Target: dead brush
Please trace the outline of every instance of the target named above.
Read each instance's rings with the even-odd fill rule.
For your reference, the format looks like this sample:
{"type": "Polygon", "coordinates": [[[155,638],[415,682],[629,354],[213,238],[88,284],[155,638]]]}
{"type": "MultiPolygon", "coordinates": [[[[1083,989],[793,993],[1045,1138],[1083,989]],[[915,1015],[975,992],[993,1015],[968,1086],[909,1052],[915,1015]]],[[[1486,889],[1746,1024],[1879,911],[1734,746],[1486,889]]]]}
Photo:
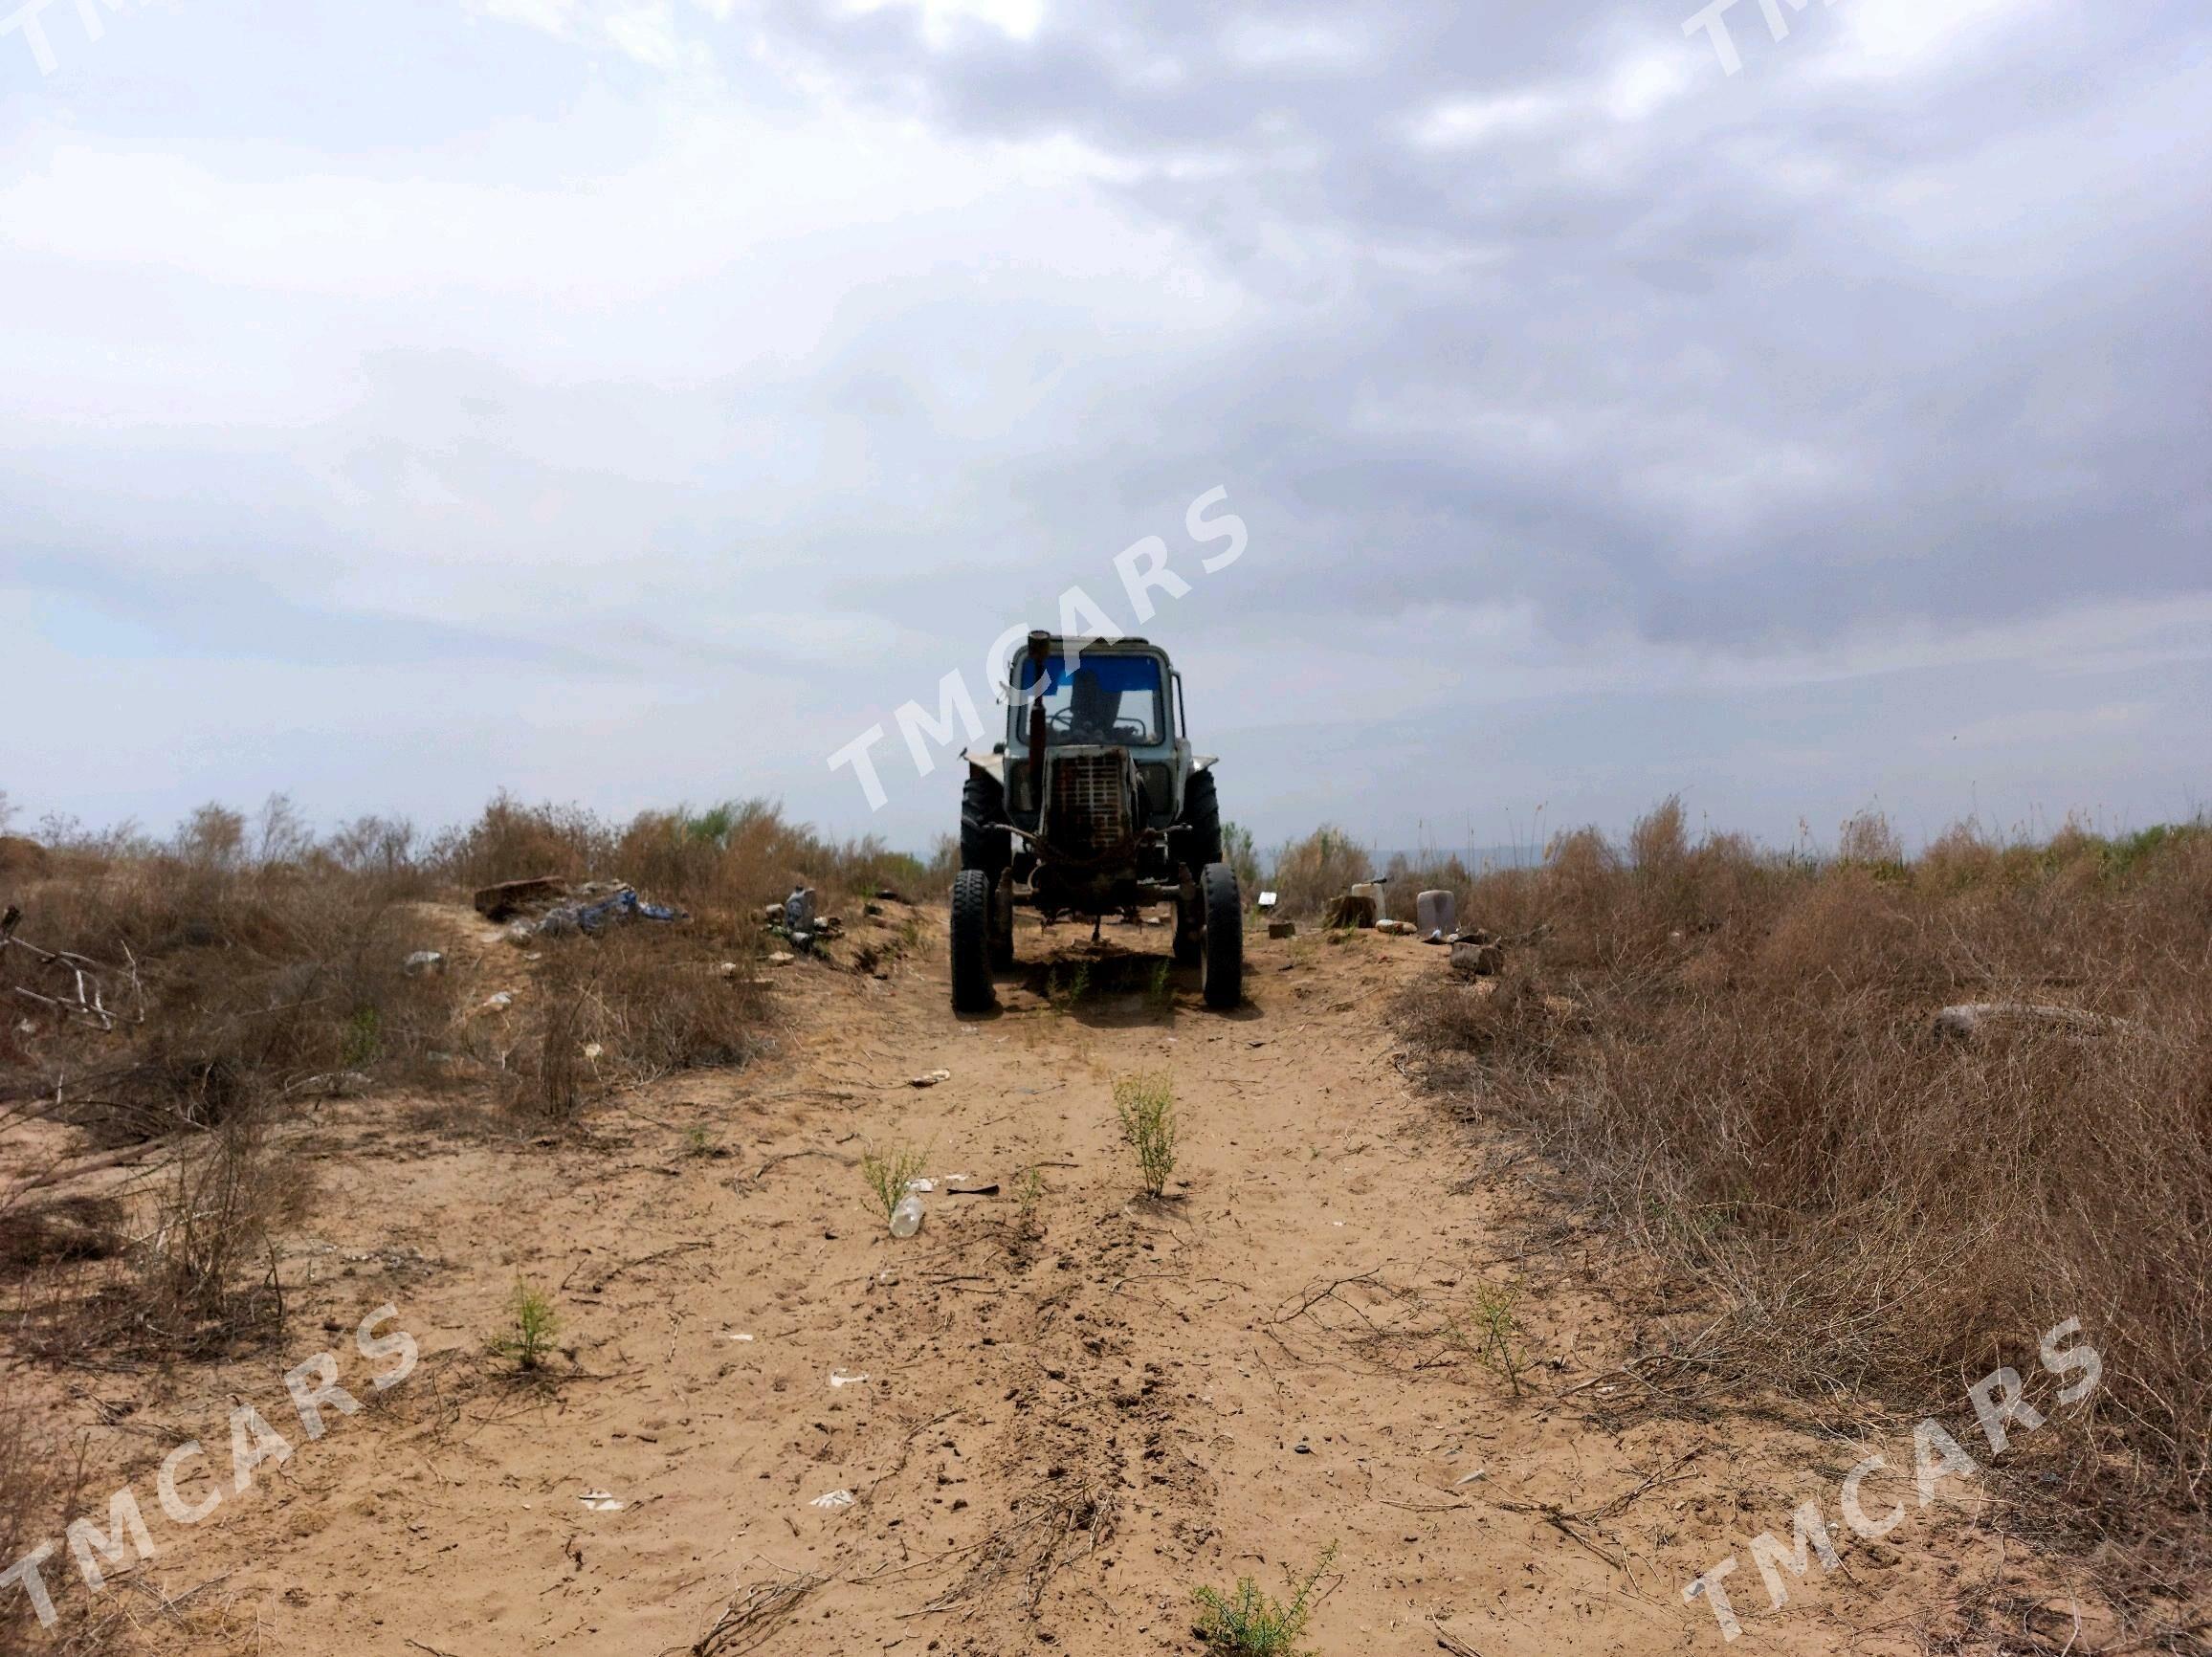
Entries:
{"type": "MultiPolygon", "coordinates": [[[[414,873],[244,861],[217,835],[114,859],[83,854],[56,860],[54,876],[22,892],[26,929],[43,944],[98,961],[127,964],[133,1004],[143,997],[144,1016],[107,1031],[40,1012],[1,1080],[59,1094],[57,1114],[109,1147],[212,1126],[255,1099],[291,1093],[313,1095],[317,1078],[352,1069],[412,1081],[426,1075],[425,1052],[449,1042],[452,1011],[432,984],[401,976],[396,964],[415,943],[403,903],[421,884],[414,873]]],[[[11,996],[28,961],[19,950],[0,954],[0,994],[11,996]]]]}
{"type": "Polygon", "coordinates": [[[1284,846],[1275,853],[1271,879],[1278,894],[1278,913],[1286,917],[1305,917],[1320,915],[1334,899],[1343,895],[1353,883],[1368,879],[1373,872],[1371,856],[1362,845],[1333,826],[1324,826],[1306,837],[1284,846]]]}
{"type": "Polygon", "coordinates": [[[588,1033],[595,1022],[595,1006],[587,988],[574,983],[544,983],[536,998],[536,1029],[514,1048],[499,1052],[499,1090],[502,1105],[518,1116],[557,1125],[574,1121],[592,1094],[588,1033]]]}
{"type": "Polygon", "coordinates": [[[0,1273],[11,1276],[64,1263],[100,1261],[118,1256],[123,1250],[124,1205],[113,1196],[74,1195],[45,1200],[29,1194],[0,1208],[0,1273]]]}
{"type": "Polygon", "coordinates": [[[552,1122],[571,1121],[591,1098],[611,1088],[636,1086],[692,1069],[741,1066],[761,1051],[771,1034],[769,997],[741,967],[735,977],[723,977],[719,966],[729,945],[709,948],[657,927],[631,927],[605,935],[551,940],[536,987],[535,1032],[508,1053],[505,1091],[510,1110],[552,1122]]]}
{"type": "Polygon", "coordinates": [[[1678,822],[1651,824],[1629,857],[1585,835],[1531,881],[1553,933],[1509,958],[1509,983],[1479,1001],[1438,980],[1422,984],[1398,1011],[1431,1083],[1522,1135],[1575,1182],[1601,1218],[1713,1295],[1715,1322],[1700,1348],[1702,1372],[1915,1414],[1956,1407],[1958,1381],[2007,1363],[2030,1373],[2038,1333],[2078,1315],[2106,1359],[2101,1390],[2031,1440],[2038,1476],[2008,1485],[2047,1524],[2097,1530],[2107,1562],[2139,1554],[2145,1571],[2202,1583],[2211,1569],[2196,1540],[2212,1472],[2212,832],[2203,826],[2116,842],[2072,831],[2046,844],[1999,843],[1961,829],[1907,862],[1883,824],[1850,824],[1841,860],[1764,856],[1725,838],[1686,845],[1678,822]],[[2112,1019],[2013,1027],[1945,1043],[1932,1034],[1934,1013],[1949,1001],[2056,1003],[2112,1019]]]}
{"type": "Polygon", "coordinates": [[[25,1263],[11,1313],[16,1351],[60,1364],[104,1364],[213,1356],[265,1342],[281,1333],[286,1314],[276,1237],[303,1215],[313,1190],[310,1176],[272,1146],[270,1125],[256,1109],[179,1145],[128,1204],[101,1198],[69,1198],[42,1211],[27,1202],[20,1210],[28,1221],[56,1212],[84,1217],[93,1228],[81,1237],[73,1223],[64,1249],[51,1248],[52,1230],[39,1226],[35,1260],[25,1263]]]}
{"type": "Polygon", "coordinates": [[[305,1173],[272,1151],[265,1124],[254,1115],[232,1120],[177,1157],[156,1200],[153,1229],[136,1245],[135,1292],[130,1310],[138,1330],[164,1350],[203,1351],[241,1336],[272,1334],[281,1326],[284,1311],[274,1240],[277,1227],[296,1221],[305,1208],[310,1187],[305,1173]]]}
{"type": "MultiPolygon", "coordinates": [[[[83,1512],[87,1479],[81,1440],[74,1456],[52,1441],[20,1369],[12,1366],[0,1372],[0,1557],[12,1565],[50,1536],[57,1536],[65,1518],[83,1512]]],[[[29,1595],[12,1590],[0,1597],[0,1647],[24,1653],[35,1649],[30,1631],[35,1622],[29,1595]]],[[[81,1631],[74,1625],[82,1604],[63,1599],[61,1608],[66,1622],[57,1638],[66,1643],[81,1631]]],[[[57,1574],[51,1579],[57,1593],[61,1586],[57,1574]]]]}
{"type": "Polygon", "coordinates": [[[808,1572],[770,1578],[741,1587],[705,1634],[690,1647],[693,1657],[732,1657],[760,1648],[813,1591],[828,1582],[829,1578],[808,1572]]]}
{"type": "Polygon", "coordinates": [[[1013,1598],[1018,1610],[1034,1612],[1054,1575],[1109,1545],[1117,1534],[1119,1500],[1108,1480],[1080,1479],[1068,1489],[1033,1491],[1015,1497],[1010,1505],[1011,1516],[971,1552],[968,1566],[958,1583],[924,1608],[933,1612],[978,1601],[1002,1582],[1019,1581],[1013,1598]]]}

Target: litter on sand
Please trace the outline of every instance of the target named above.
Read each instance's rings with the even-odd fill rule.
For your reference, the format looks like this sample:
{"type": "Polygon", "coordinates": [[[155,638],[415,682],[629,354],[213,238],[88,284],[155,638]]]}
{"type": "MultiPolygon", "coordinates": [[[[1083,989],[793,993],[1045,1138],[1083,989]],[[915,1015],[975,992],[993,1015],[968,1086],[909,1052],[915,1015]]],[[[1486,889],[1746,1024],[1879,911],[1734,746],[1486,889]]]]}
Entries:
{"type": "Polygon", "coordinates": [[[588,935],[596,935],[611,921],[642,920],[667,922],[687,918],[683,912],[673,907],[641,900],[634,891],[625,886],[610,896],[592,902],[564,905],[550,910],[537,924],[541,936],[558,937],[580,931],[588,935]]]}
{"type": "Polygon", "coordinates": [[[849,1375],[833,1370],[830,1378],[830,1383],[832,1388],[840,1388],[845,1386],[866,1382],[870,1378],[867,1374],[849,1375]]]}
{"type": "Polygon", "coordinates": [[[921,1089],[936,1086],[951,1080],[951,1072],[940,1069],[913,1076],[908,1083],[913,1088],[921,1089]]]}
{"type": "Polygon", "coordinates": [[[840,1489],[830,1491],[811,1500],[809,1506],[829,1510],[837,1510],[852,1507],[856,1499],[852,1491],[840,1489]]]}
{"type": "Polygon", "coordinates": [[[579,1499],[587,1512],[620,1512],[626,1507],[626,1503],[602,1489],[586,1491],[579,1499]]]}
{"type": "Polygon", "coordinates": [[[588,881],[574,885],[557,877],[544,876],[505,882],[476,891],[474,902],[477,912],[496,924],[508,924],[508,938],[520,944],[539,935],[554,937],[580,932],[596,934],[611,922],[681,920],[688,917],[679,909],[645,901],[625,882],[588,881]]]}

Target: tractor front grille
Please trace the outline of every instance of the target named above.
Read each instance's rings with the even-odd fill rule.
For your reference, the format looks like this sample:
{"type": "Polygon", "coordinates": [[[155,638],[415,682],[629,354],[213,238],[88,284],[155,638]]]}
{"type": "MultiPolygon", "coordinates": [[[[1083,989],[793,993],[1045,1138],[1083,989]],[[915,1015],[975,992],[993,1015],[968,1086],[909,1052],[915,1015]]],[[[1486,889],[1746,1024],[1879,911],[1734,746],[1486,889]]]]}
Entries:
{"type": "Polygon", "coordinates": [[[1119,851],[1133,840],[1135,832],[1125,774],[1126,755],[1117,750],[1095,754],[1063,754],[1054,757],[1051,765],[1050,813],[1045,832],[1050,844],[1063,856],[1089,859],[1119,851]]]}

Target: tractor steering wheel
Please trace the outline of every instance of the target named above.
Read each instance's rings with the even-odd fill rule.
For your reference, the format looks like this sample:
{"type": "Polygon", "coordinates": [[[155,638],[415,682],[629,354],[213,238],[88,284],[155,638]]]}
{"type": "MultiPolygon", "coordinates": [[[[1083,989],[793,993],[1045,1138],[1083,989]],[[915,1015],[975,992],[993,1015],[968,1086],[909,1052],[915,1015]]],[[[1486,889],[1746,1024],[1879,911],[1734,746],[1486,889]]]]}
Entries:
{"type": "MultiPolygon", "coordinates": [[[[1117,719],[1109,722],[1100,740],[1135,744],[1143,742],[1147,731],[1140,721],[1117,719]]],[[[1050,730],[1072,735],[1075,733],[1074,711],[1072,706],[1049,714],[1047,722],[1050,730]]]]}

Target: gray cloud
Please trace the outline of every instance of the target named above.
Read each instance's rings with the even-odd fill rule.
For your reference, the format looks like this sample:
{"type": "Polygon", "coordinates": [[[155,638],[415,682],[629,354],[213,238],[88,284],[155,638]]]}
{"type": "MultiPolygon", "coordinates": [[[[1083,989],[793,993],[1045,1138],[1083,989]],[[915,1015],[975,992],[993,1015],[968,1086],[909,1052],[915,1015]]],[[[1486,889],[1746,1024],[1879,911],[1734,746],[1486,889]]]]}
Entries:
{"type": "MultiPolygon", "coordinates": [[[[622,807],[713,792],[783,792],[800,811],[918,842],[946,822],[946,775],[906,780],[879,819],[822,758],[1074,582],[1129,620],[1110,559],[1140,535],[1161,534],[1186,571],[1198,553],[1180,532],[1184,505],[1218,483],[1252,528],[1252,553],[1149,629],[1187,668],[1207,739],[1232,757],[1234,813],[1285,832],[1319,811],[1400,843],[1501,794],[1615,819],[1676,782],[1769,832],[1886,789],[1910,818],[1968,809],[1980,790],[2156,813],[2179,809],[2201,737],[2140,741],[2202,685],[2212,591],[2212,18],[2181,3],[2094,13],[2040,0],[1837,0],[1773,42],[1749,0],[1730,15],[1746,64],[1727,77],[1671,7],[1047,5],[1029,37],[894,5],[769,3],[725,23],[678,6],[673,34],[621,61],[586,26],[587,3],[552,35],[449,9],[409,14],[439,44],[434,99],[347,102],[328,129],[297,95],[214,99],[228,74],[293,86],[322,69],[315,43],[265,30],[205,65],[222,140],[148,134],[143,109],[122,94],[53,130],[17,110],[0,278],[19,282],[41,326],[0,342],[0,556],[53,667],[129,642],[166,691],[138,747],[99,759],[97,726],[57,727],[8,759],[17,797],[151,813],[222,787],[279,786],[305,754],[332,810],[381,805],[452,815],[501,781],[622,807]],[[1883,741],[1932,699],[1956,727],[1934,751],[1890,754],[1883,741]],[[469,88],[502,67],[513,76],[480,128],[469,88]],[[200,774],[173,765],[149,794],[147,754],[220,757],[200,774]]],[[[76,67],[165,86],[158,15],[76,67]]]]}
{"type": "MultiPolygon", "coordinates": [[[[968,131],[1073,135],[1134,170],[1130,196],[1197,237],[1287,318],[1140,398],[1104,433],[1124,474],[1200,451],[1298,525],[1300,591],[1375,608],[1405,598],[1533,599],[1559,630],[1624,620],[1653,639],[1751,647],[1913,616],[1958,622],[2036,613],[2074,601],[2202,589],[2207,547],[2207,276],[2190,226],[2212,222],[2210,23],[2178,6],[2120,21],[2032,7],[1981,19],[1908,72],[1885,78],[1855,59],[1847,7],[1771,43],[1751,6],[1736,20],[1749,66],[1733,80],[1653,7],[1550,7],[1509,19],[1450,4],[1356,13],[1360,49],[1337,63],[1254,61],[1239,33],[1342,22],[1344,13],[1254,8],[1053,8],[1027,44],[977,23],[932,48],[915,12],[783,10],[783,23],[831,73],[968,131]],[[1608,83],[1640,55],[1683,81],[1638,120],[1608,108],[1608,83]],[[1467,145],[1425,148],[1409,135],[1452,99],[1476,102],[1467,145]]],[[[1090,454],[1042,468],[1036,496],[1065,495],[1090,454]]]]}

